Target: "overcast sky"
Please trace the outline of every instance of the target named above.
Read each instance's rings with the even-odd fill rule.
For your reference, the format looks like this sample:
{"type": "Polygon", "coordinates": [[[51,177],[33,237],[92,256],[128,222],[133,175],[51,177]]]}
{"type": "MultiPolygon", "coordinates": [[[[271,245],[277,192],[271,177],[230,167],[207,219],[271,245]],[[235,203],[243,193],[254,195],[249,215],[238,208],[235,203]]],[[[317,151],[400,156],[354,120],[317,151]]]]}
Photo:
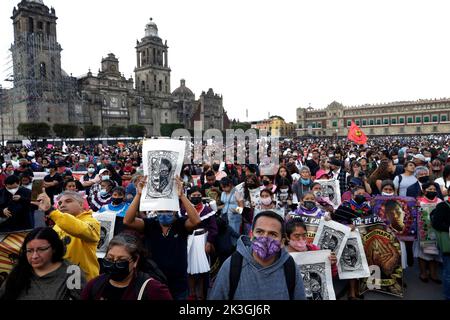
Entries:
{"type": "MultiPolygon", "coordinates": [[[[296,107],[324,108],[334,100],[349,106],[362,104],[446,97],[450,91],[450,1],[380,0],[375,1],[353,0],[276,1],[260,0],[167,0],[161,1],[145,0],[43,0],[46,5],[56,9],[58,40],[62,47],[62,67],[68,73],[78,77],[91,69],[96,74],[100,66],[101,58],[112,52],[119,58],[120,70],[128,79],[136,65],[135,45],[144,35],[145,26],[151,16],[157,24],[160,37],[168,41],[171,72],[171,90],[177,89],[181,78],[185,78],[187,86],[198,96],[209,88],[222,95],[230,118],[246,119],[244,110],[249,109],[249,120],[259,120],[270,115],[280,115],[290,121],[295,121],[296,107]]],[[[12,9],[20,0],[0,0],[0,73],[3,86],[9,85],[3,81],[12,63],[8,49],[13,41],[12,9]]]]}

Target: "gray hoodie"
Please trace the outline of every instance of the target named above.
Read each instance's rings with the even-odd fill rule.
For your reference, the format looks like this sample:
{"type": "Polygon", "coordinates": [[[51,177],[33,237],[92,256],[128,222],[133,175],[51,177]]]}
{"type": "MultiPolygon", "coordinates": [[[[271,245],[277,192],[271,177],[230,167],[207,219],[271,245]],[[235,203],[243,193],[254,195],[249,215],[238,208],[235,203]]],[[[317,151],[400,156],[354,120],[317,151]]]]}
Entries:
{"type": "MultiPolygon", "coordinates": [[[[280,256],[273,264],[267,267],[263,267],[256,262],[252,255],[251,242],[250,238],[242,235],[237,244],[237,250],[243,257],[242,269],[239,282],[234,296],[234,300],[289,300],[289,294],[284,273],[284,263],[290,256],[286,250],[282,248],[280,256]]],[[[228,300],[229,292],[230,266],[231,256],[223,264],[217,276],[216,280],[208,298],[210,300],[228,300]]],[[[296,269],[296,283],[294,297],[295,300],[305,300],[304,288],[299,266],[297,264],[296,269]]]]}

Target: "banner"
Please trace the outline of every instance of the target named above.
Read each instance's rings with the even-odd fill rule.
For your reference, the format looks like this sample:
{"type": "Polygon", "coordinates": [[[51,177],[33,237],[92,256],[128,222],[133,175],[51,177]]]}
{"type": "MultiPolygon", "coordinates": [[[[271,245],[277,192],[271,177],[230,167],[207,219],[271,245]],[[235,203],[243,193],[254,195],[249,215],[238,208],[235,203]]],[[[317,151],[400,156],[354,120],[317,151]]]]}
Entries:
{"type": "Polygon", "coordinates": [[[331,263],[329,259],[331,252],[330,250],[320,250],[316,251],[296,252],[290,254],[293,258],[296,264],[300,266],[301,274],[304,285],[306,298],[309,300],[336,300],[332,278],[331,263]]]}
{"type": "Polygon", "coordinates": [[[150,211],[154,210],[169,211],[180,211],[175,176],[180,174],[183,163],[186,142],[182,140],[158,139],[146,139],[143,143],[143,165],[144,173],[147,177],[147,183],[142,193],[140,205],[140,211],[150,211]]]}
{"type": "Polygon", "coordinates": [[[323,220],[323,218],[319,218],[303,215],[293,215],[291,219],[302,219],[306,226],[306,240],[308,244],[312,244],[314,240],[316,234],[321,220],[323,220]]]}
{"type": "Polygon", "coordinates": [[[430,214],[435,208],[438,204],[429,204],[421,203],[418,212],[418,235],[420,246],[424,252],[424,253],[434,255],[438,255],[439,251],[437,245],[436,235],[431,225],[430,214]]]}
{"type": "Polygon", "coordinates": [[[373,212],[377,213],[380,218],[388,225],[391,227],[396,234],[398,239],[402,241],[414,241],[417,237],[417,206],[416,199],[411,197],[393,196],[376,196],[372,201],[373,212]]]}
{"type": "Polygon", "coordinates": [[[7,233],[1,233],[0,236],[0,288],[2,283],[7,277],[8,274],[12,271],[13,267],[17,264],[19,256],[20,249],[23,243],[25,238],[29,231],[19,231],[21,232],[7,233]]]}
{"type": "Polygon", "coordinates": [[[359,231],[361,236],[368,265],[371,274],[369,278],[360,279],[360,294],[370,290],[392,295],[399,297],[403,297],[403,271],[401,263],[401,252],[400,243],[392,230],[385,224],[381,218],[374,214],[371,218],[367,217],[363,219],[355,220],[354,223],[359,231]]]}

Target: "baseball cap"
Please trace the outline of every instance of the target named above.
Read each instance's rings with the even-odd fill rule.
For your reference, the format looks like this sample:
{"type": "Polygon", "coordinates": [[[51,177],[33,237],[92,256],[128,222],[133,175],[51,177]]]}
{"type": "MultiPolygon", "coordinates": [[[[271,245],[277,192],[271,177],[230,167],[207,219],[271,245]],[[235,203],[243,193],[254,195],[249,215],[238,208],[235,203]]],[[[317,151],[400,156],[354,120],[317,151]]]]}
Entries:
{"type": "Polygon", "coordinates": [[[425,155],[419,154],[417,154],[413,156],[414,159],[418,159],[423,162],[427,162],[424,156],[425,155]]]}
{"type": "Polygon", "coordinates": [[[99,175],[100,175],[107,171],[109,172],[109,170],[105,168],[104,168],[99,171],[99,175]]]}

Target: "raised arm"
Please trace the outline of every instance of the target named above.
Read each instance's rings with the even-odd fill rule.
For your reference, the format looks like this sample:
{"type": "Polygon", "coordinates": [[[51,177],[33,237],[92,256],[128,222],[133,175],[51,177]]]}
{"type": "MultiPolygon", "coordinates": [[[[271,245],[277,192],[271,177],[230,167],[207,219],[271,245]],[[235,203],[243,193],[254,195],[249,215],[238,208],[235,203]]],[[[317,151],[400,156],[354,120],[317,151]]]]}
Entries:
{"type": "Polygon", "coordinates": [[[194,207],[184,193],[183,182],[178,176],[175,179],[177,184],[178,192],[179,199],[180,199],[183,205],[186,210],[186,213],[188,218],[185,223],[185,226],[188,231],[191,231],[195,229],[201,222],[199,215],[194,207]]]}
{"type": "Polygon", "coordinates": [[[142,177],[137,178],[136,183],[136,195],[133,200],[128,209],[123,220],[124,225],[135,230],[142,232],[144,231],[144,220],[138,217],[139,213],[139,208],[142,191],[144,187],[147,180],[147,177],[140,176],[142,177]]]}

